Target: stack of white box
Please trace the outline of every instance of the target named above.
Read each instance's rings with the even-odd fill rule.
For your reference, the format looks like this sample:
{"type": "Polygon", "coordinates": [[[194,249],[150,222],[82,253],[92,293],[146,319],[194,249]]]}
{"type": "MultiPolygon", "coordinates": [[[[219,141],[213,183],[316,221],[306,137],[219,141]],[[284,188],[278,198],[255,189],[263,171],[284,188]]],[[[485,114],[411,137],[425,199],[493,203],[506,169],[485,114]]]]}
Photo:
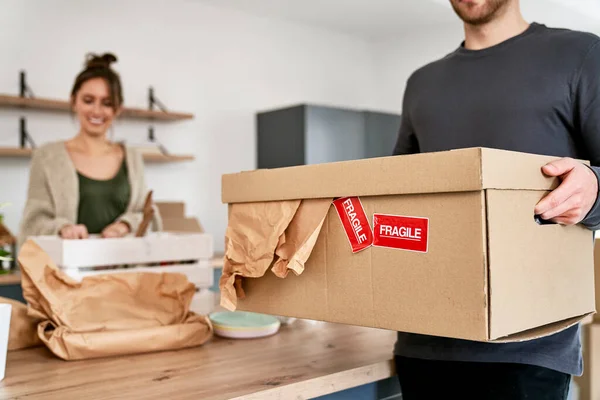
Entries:
{"type": "MultiPolygon", "coordinates": [[[[196,294],[194,301],[197,305],[191,309],[196,312],[208,310],[202,302],[202,310],[198,304],[198,298],[205,298],[204,294],[213,284],[212,258],[214,253],[212,236],[205,233],[152,232],[143,237],[106,238],[92,237],[87,239],[73,240],[62,239],[56,236],[37,236],[32,238],[69,277],[79,281],[85,277],[104,274],[116,274],[126,272],[150,272],[157,273],[174,272],[184,274],[199,290],[196,294]]],[[[211,295],[209,300],[205,300],[212,306],[214,302],[211,295]]]]}

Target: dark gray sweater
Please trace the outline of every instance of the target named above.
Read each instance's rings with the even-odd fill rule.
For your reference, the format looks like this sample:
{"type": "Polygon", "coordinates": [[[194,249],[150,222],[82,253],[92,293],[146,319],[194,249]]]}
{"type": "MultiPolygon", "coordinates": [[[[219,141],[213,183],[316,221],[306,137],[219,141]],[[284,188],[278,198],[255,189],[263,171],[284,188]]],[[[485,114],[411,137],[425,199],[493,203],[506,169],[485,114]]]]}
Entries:
{"type": "MultiPolygon", "coordinates": [[[[534,22],[525,32],[490,48],[476,51],[465,49],[463,44],[451,54],[416,71],[408,80],[404,98],[401,126],[394,155],[471,147],[485,147],[590,160],[597,177],[600,176],[600,75],[600,38],[591,34],[562,29],[553,29],[534,22]]],[[[411,334],[399,333],[395,349],[397,355],[430,359],[472,361],[525,363],[549,368],[575,375],[583,373],[579,325],[552,336],[522,343],[504,344],[481,343],[411,334]]],[[[600,228],[600,200],[581,223],[593,231],[600,228]]]]}

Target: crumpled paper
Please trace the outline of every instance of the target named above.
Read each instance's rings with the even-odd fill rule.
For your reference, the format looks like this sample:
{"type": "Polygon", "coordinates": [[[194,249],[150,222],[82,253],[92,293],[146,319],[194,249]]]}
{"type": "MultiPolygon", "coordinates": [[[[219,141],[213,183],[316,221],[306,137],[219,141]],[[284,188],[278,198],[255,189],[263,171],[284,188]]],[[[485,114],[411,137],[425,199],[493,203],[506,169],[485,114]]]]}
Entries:
{"type": "Polygon", "coordinates": [[[285,278],[290,270],[299,276],[304,270],[304,266],[313,249],[321,230],[321,228],[333,199],[312,199],[308,200],[303,200],[289,225],[281,237],[275,253],[276,260],[271,271],[280,278],[285,278]]]}
{"type": "Polygon", "coordinates": [[[172,350],[201,345],[212,337],[213,331],[209,318],[190,312],[189,307],[196,288],[183,274],[165,273],[124,273],[86,277],[80,282],[71,279],[55,266],[51,259],[31,238],[21,248],[18,259],[21,266],[23,295],[27,302],[29,316],[40,321],[37,326],[37,337],[57,356],[66,360],[75,360],[167,350],[172,350]]]}
{"type": "Polygon", "coordinates": [[[226,233],[223,273],[219,283],[221,291],[221,306],[232,311],[237,308],[237,298],[244,298],[245,294],[242,287],[243,278],[260,278],[271,266],[273,274],[284,279],[290,270],[297,275],[301,274],[319,235],[322,226],[333,199],[308,199],[304,200],[239,203],[231,205],[228,227],[226,233]]]}

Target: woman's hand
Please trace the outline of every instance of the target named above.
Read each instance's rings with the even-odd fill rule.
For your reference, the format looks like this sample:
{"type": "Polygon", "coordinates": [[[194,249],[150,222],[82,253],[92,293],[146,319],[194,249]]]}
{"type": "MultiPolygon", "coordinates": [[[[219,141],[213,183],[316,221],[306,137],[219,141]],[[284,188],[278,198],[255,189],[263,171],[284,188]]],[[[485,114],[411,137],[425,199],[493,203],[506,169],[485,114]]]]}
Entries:
{"type": "Polygon", "coordinates": [[[123,237],[129,233],[130,229],[129,225],[121,221],[110,224],[102,231],[102,237],[107,238],[118,238],[123,237]]]}
{"type": "Polygon", "coordinates": [[[89,237],[89,235],[86,226],[81,224],[73,225],[75,224],[70,224],[62,227],[59,233],[60,236],[65,239],[84,239],[89,237]]]}

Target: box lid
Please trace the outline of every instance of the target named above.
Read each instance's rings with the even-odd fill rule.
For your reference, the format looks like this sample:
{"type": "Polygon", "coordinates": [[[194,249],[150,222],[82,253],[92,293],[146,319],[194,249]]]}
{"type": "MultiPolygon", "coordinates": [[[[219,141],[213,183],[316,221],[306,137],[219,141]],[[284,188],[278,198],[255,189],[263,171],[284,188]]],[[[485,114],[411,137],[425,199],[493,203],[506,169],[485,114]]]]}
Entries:
{"type": "Polygon", "coordinates": [[[557,186],[559,180],[543,176],[541,167],[556,157],[485,148],[469,148],[439,152],[365,159],[359,160],[242,172],[222,175],[222,203],[230,203],[318,198],[447,192],[476,191],[486,189],[550,190],[557,186]]]}

